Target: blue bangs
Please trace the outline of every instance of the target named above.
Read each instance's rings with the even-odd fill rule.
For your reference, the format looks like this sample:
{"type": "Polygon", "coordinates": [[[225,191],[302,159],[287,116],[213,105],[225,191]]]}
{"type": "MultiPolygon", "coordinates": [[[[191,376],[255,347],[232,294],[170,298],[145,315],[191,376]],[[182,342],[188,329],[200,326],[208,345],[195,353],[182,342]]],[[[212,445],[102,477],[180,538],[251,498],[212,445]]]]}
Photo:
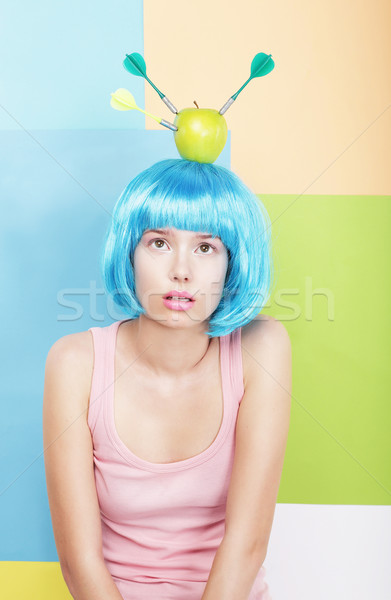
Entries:
{"type": "Polygon", "coordinates": [[[214,164],[176,159],[167,159],[156,163],[136,176],[123,191],[114,208],[112,221],[106,234],[100,267],[105,286],[115,303],[123,309],[128,318],[135,318],[146,312],[136,297],[132,262],[135,249],[146,229],[173,228],[208,233],[220,237],[228,252],[228,265],[223,294],[219,304],[208,320],[209,330],[205,333],[210,337],[224,336],[245,325],[256,317],[268,301],[271,292],[273,273],[271,250],[271,223],[267,212],[262,203],[232,171],[214,164]]]}

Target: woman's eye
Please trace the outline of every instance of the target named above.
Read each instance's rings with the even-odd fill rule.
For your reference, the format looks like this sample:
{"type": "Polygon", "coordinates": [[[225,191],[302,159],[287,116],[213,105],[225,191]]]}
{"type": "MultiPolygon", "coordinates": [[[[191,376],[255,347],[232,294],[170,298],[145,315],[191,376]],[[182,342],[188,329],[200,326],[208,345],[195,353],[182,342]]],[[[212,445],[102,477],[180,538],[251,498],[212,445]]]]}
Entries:
{"type": "MultiPolygon", "coordinates": [[[[162,240],[158,239],[156,240],[152,240],[150,243],[150,245],[155,243],[156,242],[165,242],[162,240]]],[[[159,248],[162,248],[162,246],[159,246],[159,248]]]]}
{"type": "MultiPolygon", "coordinates": [[[[212,252],[207,252],[203,251],[200,253],[205,254],[211,254],[214,252],[215,248],[209,244],[207,243],[203,243],[198,247],[200,248],[204,248],[206,247],[210,249],[211,251],[212,252]]],[[[149,242],[149,245],[156,244],[154,243],[159,243],[163,244],[163,245],[155,246],[156,247],[159,249],[162,249],[163,247],[164,244],[166,243],[165,240],[161,239],[154,239],[149,242]]]]}
{"type": "MultiPolygon", "coordinates": [[[[200,245],[200,249],[202,247],[208,247],[213,251],[208,253],[213,253],[214,247],[213,248],[210,244],[204,243],[200,245]]],[[[203,252],[201,253],[207,254],[207,252],[203,252]]]]}

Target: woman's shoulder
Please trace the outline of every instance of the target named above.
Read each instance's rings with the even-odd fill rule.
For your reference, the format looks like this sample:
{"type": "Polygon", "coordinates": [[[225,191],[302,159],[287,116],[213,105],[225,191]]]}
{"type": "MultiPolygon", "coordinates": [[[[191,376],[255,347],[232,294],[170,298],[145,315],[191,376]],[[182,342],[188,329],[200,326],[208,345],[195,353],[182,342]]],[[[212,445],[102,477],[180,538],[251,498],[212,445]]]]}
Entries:
{"type": "Polygon", "coordinates": [[[259,336],[278,336],[289,337],[286,327],[282,322],[270,315],[258,315],[253,320],[242,328],[241,336],[242,340],[246,340],[250,341],[255,338],[259,339],[259,336]]]}
{"type": "Polygon", "coordinates": [[[88,402],[92,378],[94,359],[93,339],[90,330],[74,333],[63,336],[54,342],[50,348],[46,360],[46,371],[50,371],[53,377],[59,380],[68,381],[70,388],[79,390],[83,404],[88,402]]]}
{"type": "Polygon", "coordinates": [[[68,357],[70,360],[83,361],[89,360],[93,351],[93,343],[91,331],[87,330],[86,331],[78,332],[65,335],[54,342],[49,351],[49,353],[54,354],[58,357],[68,357]]]}
{"type": "Polygon", "coordinates": [[[246,382],[251,373],[251,369],[256,369],[262,361],[264,352],[269,348],[279,348],[283,350],[290,347],[290,340],[288,332],[284,324],[277,319],[269,315],[259,315],[254,319],[242,328],[241,336],[242,348],[242,357],[244,380],[246,382]]]}

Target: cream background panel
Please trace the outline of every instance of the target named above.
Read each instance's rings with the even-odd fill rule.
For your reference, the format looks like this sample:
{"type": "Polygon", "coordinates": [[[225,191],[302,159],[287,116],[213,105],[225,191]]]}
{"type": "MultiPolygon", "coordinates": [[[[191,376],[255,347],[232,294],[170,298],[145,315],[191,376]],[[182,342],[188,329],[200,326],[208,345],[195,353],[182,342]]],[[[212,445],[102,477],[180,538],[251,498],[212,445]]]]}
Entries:
{"type": "MultiPolygon", "coordinates": [[[[276,68],[266,77],[252,80],[225,114],[232,137],[231,168],[257,193],[286,193],[387,195],[391,193],[391,179],[389,172],[391,137],[391,44],[389,33],[391,6],[386,0],[349,2],[300,0],[294,3],[278,1],[270,3],[253,0],[234,1],[211,0],[144,0],[144,53],[149,77],[178,109],[194,106],[193,99],[202,108],[220,109],[248,78],[252,58],[259,51],[272,54],[276,68]]],[[[174,117],[149,84],[145,83],[146,111],[172,121],[174,117]]],[[[146,129],[161,129],[160,124],[145,116],[146,129]]],[[[130,45],[127,53],[137,50],[130,45]]]]}

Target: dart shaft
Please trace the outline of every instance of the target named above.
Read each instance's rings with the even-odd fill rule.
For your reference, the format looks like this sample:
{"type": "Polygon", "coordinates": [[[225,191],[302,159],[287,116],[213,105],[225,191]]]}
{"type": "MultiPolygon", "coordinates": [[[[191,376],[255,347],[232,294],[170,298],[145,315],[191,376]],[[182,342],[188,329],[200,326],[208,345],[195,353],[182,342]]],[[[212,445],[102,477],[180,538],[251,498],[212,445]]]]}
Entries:
{"type": "Polygon", "coordinates": [[[219,112],[222,116],[228,109],[232,104],[234,102],[234,98],[232,96],[223,106],[219,111],[219,112]]]}
{"type": "Polygon", "coordinates": [[[167,121],[163,119],[161,119],[160,124],[164,126],[173,131],[177,131],[179,129],[176,126],[167,121]]]}
{"type": "Polygon", "coordinates": [[[251,75],[248,79],[239,89],[232,97],[235,101],[239,94],[249,82],[252,78],[251,75]]]}
{"type": "Polygon", "coordinates": [[[152,87],[153,87],[160,97],[161,99],[164,95],[155,85],[149,78],[146,74],[144,76],[145,80],[149,82],[152,87]]]}
{"type": "Polygon", "coordinates": [[[175,114],[179,113],[178,112],[176,108],[166,96],[163,96],[161,99],[171,111],[172,112],[175,114]]]}
{"type": "Polygon", "coordinates": [[[138,107],[137,106],[137,110],[138,110],[143,113],[157,121],[159,124],[160,120],[158,117],[157,117],[153,115],[138,107]]]}

